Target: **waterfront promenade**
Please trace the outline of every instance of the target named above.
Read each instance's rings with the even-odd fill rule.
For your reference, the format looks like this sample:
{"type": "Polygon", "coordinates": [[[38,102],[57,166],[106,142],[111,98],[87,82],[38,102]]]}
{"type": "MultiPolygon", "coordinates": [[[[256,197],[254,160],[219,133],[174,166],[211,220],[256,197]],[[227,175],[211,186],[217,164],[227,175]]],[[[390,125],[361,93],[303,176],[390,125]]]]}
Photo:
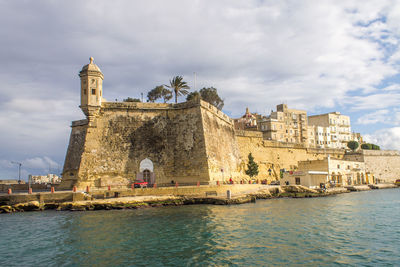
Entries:
{"type": "Polygon", "coordinates": [[[218,205],[241,204],[257,201],[255,199],[266,199],[288,197],[296,198],[315,197],[321,197],[350,192],[355,191],[362,191],[375,189],[394,188],[394,184],[363,185],[357,186],[339,187],[329,188],[325,190],[319,190],[312,189],[302,186],[276,186],[257,184],[234,184],[236,185],[197,186],[146,188],[122,189],[99,190],[79,191],[74,192],[70,191],[41,192],[33,193],[22,193],[4,194],[0,195],[0,213],[6,213],[22,211],[37,211],[50,209],[63,210],[76,210],[127,209],[157,206],[200,204],[214,204],[218,205]]]}

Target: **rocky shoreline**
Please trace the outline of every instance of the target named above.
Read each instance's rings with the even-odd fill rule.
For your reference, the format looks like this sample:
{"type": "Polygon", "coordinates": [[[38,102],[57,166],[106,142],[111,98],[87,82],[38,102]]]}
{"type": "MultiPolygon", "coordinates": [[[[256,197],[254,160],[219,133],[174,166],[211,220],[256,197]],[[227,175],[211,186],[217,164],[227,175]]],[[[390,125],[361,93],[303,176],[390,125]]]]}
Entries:
{"type": "MultiPolygon", "coordinates": [[[[279,186],[271,188],[258,190],[254,192],[238,194],[230,198],[219,196],[176,196],[172,195],[160,196],[144,196],[122,197],[116,197],[104,199],[93,199],[90,195],[82,193],[85,200],[75,201],[67,201],[58,203],[49,201],[42,203],[38,201],[32,201],[0,206],[0,213],[7,213],[33,211],[53,210],[64,211],[81,211],[104,210],[134,209],[151,207],[174,206],[203,204],[222,205],[232,205],[256,202],[257,199],[292,198],[302,198],[325,197],[343,193],[348,193],[354,191],[363,191],[368,189],[364,186],[353,186],[350,188],[335,188],[324,190],[317,190],[311,189],[301,186],[295,186],[279,186]]],[[[372,186],[369,190],[375,189],[392,188],[397,186],[372,186]]]]}

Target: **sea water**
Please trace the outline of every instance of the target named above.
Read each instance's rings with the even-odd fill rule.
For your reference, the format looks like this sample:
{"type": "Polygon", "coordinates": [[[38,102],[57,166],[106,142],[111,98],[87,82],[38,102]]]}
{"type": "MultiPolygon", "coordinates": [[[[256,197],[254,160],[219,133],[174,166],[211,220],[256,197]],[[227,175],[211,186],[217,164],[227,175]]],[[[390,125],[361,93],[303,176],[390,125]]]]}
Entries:
{"type": "Polygon", "coordinates": [[[127,210],[73,212],[67,211],[53,211],[0,214],[0,266],[283,266],[400,266],[400,189],[387,189],[345,194],[321,198],[259,200],[255,203],[228,206],[196,205],[127,210]]]}

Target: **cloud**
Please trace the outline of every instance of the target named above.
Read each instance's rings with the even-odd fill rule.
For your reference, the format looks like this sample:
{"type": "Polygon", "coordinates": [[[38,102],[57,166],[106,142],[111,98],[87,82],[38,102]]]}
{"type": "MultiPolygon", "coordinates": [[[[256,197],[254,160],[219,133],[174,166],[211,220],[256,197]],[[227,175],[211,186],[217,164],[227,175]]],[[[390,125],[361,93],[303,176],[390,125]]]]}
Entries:
{"type": "MultiPolygon", "coordinates": [[[[0,78],[0,148],[0,161],[12,157],[18,159],[49,156],[59,164],[63,163],[69,136],[71,120],[81,119],[83,115],[79,109],[79,79],[77,75],[82,66],[87,63],[91,55],[104,73],[104,97],[109,100],[137,97],[160,84],[165,84],[173,75],[183,75],[189,85],[194,86],[194,71],[197,76],[197,89],[207,86],[215,86],[225,101],[224,111],[236,117],[242,114],[246,105],[253,111],[267,113],[281,102],[286,102],[290,107],[311,110],[327,109],[364,110],[369,113],[398,106],[400,93],[394,83],[381,90],[382,84],[399,74],[400,2],[391,0],[347,1],[299,1],[289,0],[211,1],[154,0],[150,1],[75,1],[61,2],[39,1],[32,2],[2,1],[0,6],[0,33],[0,78]]],[[[372,115],[362,120],[374,121],[372,115]]]]}
{"type": "Polygon", "coordinates": [[[388,108],[393,107],[397,107],[400,102],[400,92],[396,92],[395,90],[388,90],[388,92],[382,93],[373,94],[362,96],[357,96],[347,97],[342,101],[350,106],[352,110],[372,110],[388,108]]]}
{"type": "Polygon", "coordinates": [[[53,167],[59,167],[59,164],[55,162],[55,161],[48,157],[33,157],[35,158],[30,158],[23,161],[24,166],[28,168],[35,169],[43,169],[47,170],[52,168],[53,167]]]}
{"type": "Polygon", "coordinates": [[[360,124],[374,124],[379,122],[383,122],[387,121],[388,117],[390,111],[386,109],[382,110],[379,110],[375,112],[367,114],[364,115],[358,118],[357,123],[360,124]]]}
{"type": "Polygon", "coordinates": [[[364,135],[364,140],[367,142],[376,144],[380,145],[381,149],[389,149],[400,150],[400,127],[395,127],[391,128],[387,128],[379,130],[372,134],[370,134],[364,135]]]}
{"type": "Polygon", "coordinates": [[[60,174],[62,166],[50,157],[45,156],[43,157],[37,157],[27,158],[20,161],[0,159],[0,167],[1,171],[2,179],[18,179],[19,173],[19,167],[17,163],[20,162],[21,164],[21,180],[27,180],[29,174],[37,175],[38,174],[46,174],[51,173],[60,174]]]}

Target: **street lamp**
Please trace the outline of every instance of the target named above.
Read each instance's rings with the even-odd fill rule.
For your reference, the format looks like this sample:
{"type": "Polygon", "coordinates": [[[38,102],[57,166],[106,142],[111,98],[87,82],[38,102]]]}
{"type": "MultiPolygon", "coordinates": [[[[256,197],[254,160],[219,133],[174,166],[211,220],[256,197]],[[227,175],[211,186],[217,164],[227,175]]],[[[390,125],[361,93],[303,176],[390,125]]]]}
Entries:
{"type": "Polygon", "coordinates": [[[16,164],[18,164],[19,168],[19,175],[18,178],[19,176],[18,182],[20,185],[21,181],[21,169],[22,163],[18,162],[11,161],[11,163],[16,164]]]}

